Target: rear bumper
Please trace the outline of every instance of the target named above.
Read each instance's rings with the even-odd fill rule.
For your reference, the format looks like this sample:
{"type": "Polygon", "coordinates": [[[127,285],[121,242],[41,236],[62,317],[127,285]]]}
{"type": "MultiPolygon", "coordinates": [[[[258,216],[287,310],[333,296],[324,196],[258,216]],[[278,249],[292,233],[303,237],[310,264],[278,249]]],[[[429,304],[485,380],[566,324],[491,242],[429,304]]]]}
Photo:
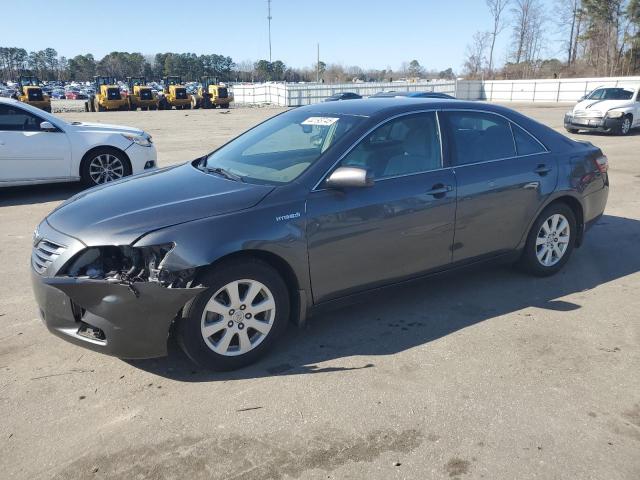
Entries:
{"type": "Polygon", "coordinates": [[[564,125],[566,129],[588,130],[606,132],[620,128],[622,122],[622,118],[617,118],[597,117],[593,118],[579,117],[574,117],[565,113],[564,121],[564,125]]]}
{"type": "Polygon", "coordinates": [[[129,102],[125,99],[120,99],[122,100],[101,100],[100,105],[104,108],[108,110],[115,110],[127,107],[128,103],[129,102]]]}
{"type": "Polygon", "coordinates": [[[598,190],[585,196],[583,200],[584,212],[584,221],[586,227],[591,224],[603,215],[609,195],[609,189],[608,174],[604,179],[604,187],[598,190]]]}
{"type": "Polygon", "coordinates": [[[158,106],[160,100],[156,99],[146,100],[142,100],[136,97],[130,97],[130,100],[133,105],[145,107],[154,106],[158,106]]]}
{"type": "Polygon", "coordinates": [[[63,277],[43,277],[32,269],[31,275],[32,285],[42,320],[51,333],[71,343],[91,350],[121,358],[151,358],[167,355],[167,340],[171,323],[184,304],[198,294],[203,288],[181,289],[168,289],[156,283],[139,283],[136,287],[138,297],[125,285],[106,281],[63,277]],[[87,329],[100,334],[87,337],[87,329]]]}
{"type": "Polygon", "coordinates": [[[172,100],[168,99],[170,105],[173,106],[179,106],[190,105],[191,103],[191,99],[189,98],[187,99],[174,99],[172,100]]]}

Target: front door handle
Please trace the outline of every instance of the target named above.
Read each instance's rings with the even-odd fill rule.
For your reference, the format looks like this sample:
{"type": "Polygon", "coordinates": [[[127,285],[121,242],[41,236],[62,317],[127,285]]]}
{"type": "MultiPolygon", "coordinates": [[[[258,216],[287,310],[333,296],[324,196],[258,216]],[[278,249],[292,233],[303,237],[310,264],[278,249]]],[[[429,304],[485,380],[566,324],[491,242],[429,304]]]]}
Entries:
{"type": "Polygon", "coordinates": [[[545,164],[539,164],[535,170],[533,171],[536,173],[541,176],[543,176],[550,172],[551,170],[551,168],[546,166],[545,164]]]}
{"type": "Polygon", "coordinates": [[[453,190],[453,187],[449,185],[437,184],[433,186],[431,190],[427,191],[426,194],[435,196],[436,197],[440,196],[441,198],[445,194],[453,190]]]}

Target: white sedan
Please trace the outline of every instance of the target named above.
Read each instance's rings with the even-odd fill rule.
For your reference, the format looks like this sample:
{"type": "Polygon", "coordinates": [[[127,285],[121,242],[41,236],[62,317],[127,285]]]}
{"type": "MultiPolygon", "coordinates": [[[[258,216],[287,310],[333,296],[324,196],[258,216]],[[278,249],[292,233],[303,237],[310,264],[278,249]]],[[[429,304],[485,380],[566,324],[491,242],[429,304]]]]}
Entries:
{"type": "Polygon", "coordinates": [[[631,86],[601,87],[594,90],[581,99],[572,110],[565,114],[564,123],[565,129],[570,133],[576,133],[580,130],[590,130],[624,135],[628,135],[633,128],[640,127],[640,88],[636,84],[631,86]]]}
{"type": "Polygon", "coordinates": [[[139,129],[122,126],[76,122],[69,123],[53,115],[19,101],[0,98],[0,187],[43,183],[81,181],[89,187],[117,180],[125,176],[156,168],[157,154],[150,135],[139,129]]]}

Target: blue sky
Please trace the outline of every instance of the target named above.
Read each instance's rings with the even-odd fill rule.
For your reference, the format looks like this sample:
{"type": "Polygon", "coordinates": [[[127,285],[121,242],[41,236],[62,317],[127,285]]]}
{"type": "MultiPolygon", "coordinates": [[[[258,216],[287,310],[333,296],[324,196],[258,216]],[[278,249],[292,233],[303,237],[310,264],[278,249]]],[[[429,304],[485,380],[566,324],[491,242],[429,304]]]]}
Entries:
{"type": "MultiPolygon", "coordinates": [[[[17,10],[13,21],[3,23],[0,35],[0,46],[19,46],[31,51],[53,46],[61,55],[70,56],[80,53],[93,53],[98,59],[111,51],[139,51],[145,54],[164,51],[226,54],[237,61],[268,58],[267,0],[205,1],[186,2],[161,0],[116,0],[100,1],[60,0],[56,2],[37,0],[21,0],[14,5],[17,10]],[[121,23],[113,18],[114,12],[121,15],[121,23]],[[202,6],[206,7],[203,12],[197,10],[202,6]],[[36,14],[41,8],[44,14],[36,14]]],[[[330,0],[314,1],[272,0],[272,40],[273,60],[281,59],[288,65],[299,67],[310,66],[315,62],[316,44],[320,43],[321,61],[346,65],[358,65],[364,68],[398,68],[401,63],[416,58],[424,67],[440,70],[451,66],[456,72],[461,69],[466,45],[476,30],[489,30],[491,22],[484,0],[453,0],[448,2],[431,0],[330,0]]],[[[498,39],[496,62],[503,62],[511,33],[506,29],[498,39]]],[[[553,0],[543,0],[550,5],[553,0]]]]}

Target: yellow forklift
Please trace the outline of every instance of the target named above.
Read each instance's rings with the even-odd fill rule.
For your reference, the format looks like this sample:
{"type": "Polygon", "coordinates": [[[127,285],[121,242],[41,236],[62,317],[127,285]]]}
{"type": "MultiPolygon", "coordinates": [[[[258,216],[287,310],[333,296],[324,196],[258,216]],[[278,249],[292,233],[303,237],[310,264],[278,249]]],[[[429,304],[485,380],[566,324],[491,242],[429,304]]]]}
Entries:
{"type": "Polygon", "coordinates": [[[129,92],[127,97],[129,104],[129,110],[135,111],[139,108],[144,111],[149,110],[157,110],[159,105],[159,100],[150,87],[147,86],[145,77],[127,77],[127,81],[129,92]]]}
{"type": "Polygon", "coordinates": [[[186,109],[191,109],[192,103],[191,95],[188,94],[180,76],[168,76],[163,78],[163,94],[160,99],[159,104],[159,109],[162,110],[166,109],[171,110],[174,106],[177,110],[186,109]]]}
{"type": "Polygon", "coordinates": [[[215,78],[209,77],[202,77],[200,87],[198,87],[197,94],[193,96],[192,104],[194,108],[202,108],[206,109],[219,107],[221,108],[229,108],[229,104],[233,101],[233,96],[229,91],[227,87],[219,84],[215,78]]]}
{"type": "Polygon", "coordinates": [[[34,76],[20,76],[18,84],[18,94],[14,96],[15,99],[43,110],[51,113],[51,101],[49,96],[45,94],[39,84],[39,80],[34,76]]]}
{"type": "Polygon", "coordinates": [[[95,94],[91,95],[85,103],[85,111],[97,112],[119,110],[129,110],[128,98],[122,96],[120,89],[116,82],[115,78],[106,76],[94,76],[95,90],[95,94]]]}

